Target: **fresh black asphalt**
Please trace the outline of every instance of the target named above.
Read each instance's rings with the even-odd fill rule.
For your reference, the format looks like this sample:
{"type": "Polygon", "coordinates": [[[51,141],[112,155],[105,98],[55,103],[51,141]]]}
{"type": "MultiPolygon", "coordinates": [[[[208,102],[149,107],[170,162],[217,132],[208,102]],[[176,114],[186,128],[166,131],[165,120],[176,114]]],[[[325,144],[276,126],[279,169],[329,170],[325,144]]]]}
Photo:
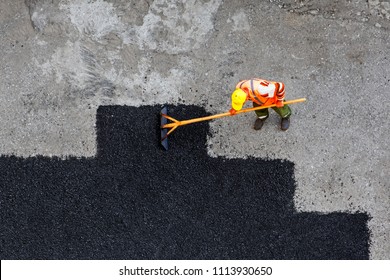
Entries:
{"type": "MultiPolygon", "coordinates": [[[[298,213],[294,210],[293,197],[296,185],[294,179],[294,163],[282,160],[210,158],[206,152],[207,122],[200,123],[178,128],[169,139],[170,149],[165,152],[160,146],[159,114],[161,106],[128,107],[124,106],[102,106],[97,111],[97,138],[98,152],[95,158],[71,158],[65,159],[42,157],[21,158],[13,156],[1,156],[0,161],[0,259],[369,259],[369,246],[368,215],[364,213],[298,213]]],[[[207,115],[203,108],[193,106],[171,106],[168,114],[180,120],[207,115]]]]}

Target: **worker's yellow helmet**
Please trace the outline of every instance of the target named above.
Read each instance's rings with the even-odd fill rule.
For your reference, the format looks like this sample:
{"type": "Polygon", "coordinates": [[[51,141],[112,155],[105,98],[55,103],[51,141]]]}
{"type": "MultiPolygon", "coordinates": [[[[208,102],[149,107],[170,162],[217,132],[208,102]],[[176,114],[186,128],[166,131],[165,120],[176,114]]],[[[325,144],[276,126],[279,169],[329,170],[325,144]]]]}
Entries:
{"type": "Polygon", "coordinates": [[[237,111],[241,110],[247,98],[247,94],[241,89],[236,89],[232,94],[231,99],[232,97],[232,108],[237,111]]]}

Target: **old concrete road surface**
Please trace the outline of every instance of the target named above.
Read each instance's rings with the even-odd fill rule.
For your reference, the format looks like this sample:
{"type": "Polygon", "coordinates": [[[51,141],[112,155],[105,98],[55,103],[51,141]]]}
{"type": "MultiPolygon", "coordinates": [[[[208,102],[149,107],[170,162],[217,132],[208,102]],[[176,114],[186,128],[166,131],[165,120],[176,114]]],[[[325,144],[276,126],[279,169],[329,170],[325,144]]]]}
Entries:
{"type": "Polygon", "coordinates": [[[183,248],[185,233],[193,237],[187,251],[200,258],[246,258],[237,243],[252,249],[250,257],[277,258],[356,258],[390,259],[389,107],[386,101],[390,86],[390,3],[382,0],[332,1],[292,0],[192,1],[26,0],[0,0],[0,148],[2,172],[0,183],[2,258],[39,258],[31,254],[44,247],[41,257],[51,258],[126,257],[108,252],[121,252],[121,240],[131,231],[133,243],[122,243],[139,249],[133,257],[171,258],[183,248]],[[190,183],[199,182],[201,173],[189,168],[193,162],[167,161],[173,165],[157,165],[154,174],[127,172],[140,160],[150,172],[142,156],[149,156],[157,146],[146,148],[135,144],[157,115],[149,116],[167,102],[179,113],[184,110],[186,116],[224,112],[228,110],[230,94],[238,80],[258,77],[285,82],[287,99],[306,97],[307,103],[294,105],[291,127],[285,133],[278,129],[279,118],[273,112],[260,132],[252,130],[254,114],[241,115],[177,130],[172,140],[184,144],[165,157],[174,157],[178,152],[195,154],[211,167],[219,166],[227,173],[212,171],[198,194],[190,183]],[[143,174],[136,182],[142,182],[154,193],[150,200],[146,200],[147,193],[124,180],[132,175],[143,174]],[[262,230],[272,243],[265,252],[251,246],[262,230]],[[161,171],[179,179],[158,189],[155,184],[161,171]],[[263,194],[281,208],[261,208],[263,194]],[[239,168],[252,166],[236,178],[230,179],[234,164],[239,168]],[[113,152],[107,158],[114,158],[124,164],[118,165],[109,160],[98,161],[105,150],[113,152]],[[204,135],[204,147],[188,145],[189,138],[195,140],[204,135]],[[185,178],[174,172],[178,165],[194,174],[185,178]],[[240,217],[248,218],[239,231],[233,225],[240,217]],[[149,202],[165,198],[167,208],[149,202]],[[122,195],[129,195],[130,208],[124,207],[122,195]],[[331,253],[323,248],[323,243],[339,249],[331,253]],[[196,204],[209,211],[208,220],[205,212],[196,212],[196,204]],[[81,240],[72,235],[74,229],[80,229],[81,240]],[[229,221],[227,209],[229,205],[235,205],[229,221]],[[299,236],[290,247],[286,245],[292,236],[299,236]],[[98,134],[111,126],[111,135],[98,134]],[[195,245],[208,240],[208,249],[195,245]],[[90,250],[97,244],[103,244],[99,252],[90,250]],[[169,219],[159,225],[165,211],[169,219]],[[108,236],[114,237],[112,244],[103,238],[108,236]],[[235,236],[248,235],[246,242],[235,236]],[[203,187],[214,186],[209,194],[203,187]],[[180,184],[188,184],[189,188],[180,188],[180,184]],[[197,232],[190,232],[189,228],[199,228],[197,232]],[[158,238],[168,236],[164,243],[158,238]]]}

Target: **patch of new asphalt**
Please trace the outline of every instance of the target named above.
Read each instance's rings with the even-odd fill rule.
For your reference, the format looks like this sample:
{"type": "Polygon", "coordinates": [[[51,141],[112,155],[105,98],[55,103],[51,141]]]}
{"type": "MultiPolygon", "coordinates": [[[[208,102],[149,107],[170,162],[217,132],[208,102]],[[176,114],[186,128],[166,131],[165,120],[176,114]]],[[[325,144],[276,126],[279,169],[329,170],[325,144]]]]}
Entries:
{"type": "MultiPolygon", "coordinates": [[[[103,106],[98,109],[97,115],[98,155],[93,158],[73,158],[63,159],[39,156],[26,158],[5,155],[0,158],[0,222],[0,259],[369,259],[369,234],[367,224],[369,217],[364,213],[298,213],[294,211],[293,200],[295,187],[293,162],[279,160],[210,158],[206,153],[206,140],[209,128],[207,122],[180,127],[169,137],[170,151],[164,151],[160,146],[159,114],[161,106],[130,107],[120,106],[103,106]]],[[[168,114],[178,119],[187,119],[208,114],[202,108],[194,106],[171,106],[168,114]]]]}

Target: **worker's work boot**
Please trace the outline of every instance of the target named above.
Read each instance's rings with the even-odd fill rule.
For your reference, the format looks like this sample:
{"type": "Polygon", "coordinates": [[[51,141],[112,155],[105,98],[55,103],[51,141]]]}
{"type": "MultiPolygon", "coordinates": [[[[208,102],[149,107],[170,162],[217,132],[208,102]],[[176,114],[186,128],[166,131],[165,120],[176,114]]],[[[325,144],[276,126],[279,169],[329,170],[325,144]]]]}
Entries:
{"type": "Polygon", "coordinates": [[[282,118],[281,123],[281,130],[285,131],[286,130],[288,129],[290,124],[290,120],[289,117],[285,117],[287,118],[282,118]]]}
{"type": "Polygon", "coordinates": [[[260,130],[262,127],[265,121],[265,119],[263,119],[257,118],[254,124],[254,127],[252,127],[256,130],[260,130]]]}

